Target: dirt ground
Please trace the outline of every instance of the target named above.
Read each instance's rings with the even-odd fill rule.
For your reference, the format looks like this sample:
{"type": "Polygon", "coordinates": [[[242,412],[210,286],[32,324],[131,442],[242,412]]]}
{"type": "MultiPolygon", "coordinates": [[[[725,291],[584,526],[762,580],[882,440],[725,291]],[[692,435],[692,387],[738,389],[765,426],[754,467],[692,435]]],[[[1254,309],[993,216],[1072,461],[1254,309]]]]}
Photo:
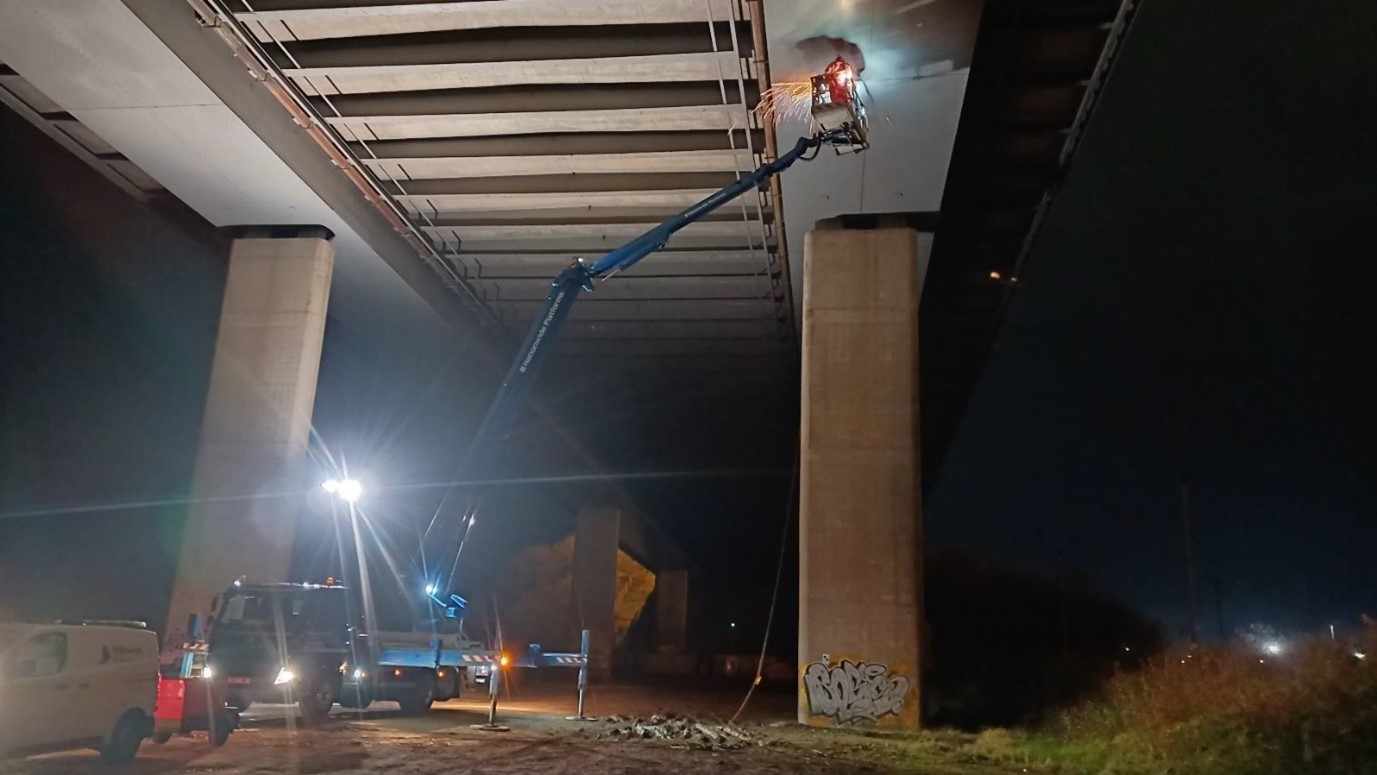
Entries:
{"type": "MultiPolygon", "coordinates": [[[[402,775],[461,772],[494,774],[535,773],[877,773],[915,771],[867,756],[863,738],[793,726],[793,696],[762,694],[753,699],[739,729],[747,740],[734,750],[710,750],[693,741],[613,738],[634,723],[629,720],[667,711],[711,724],[732,715],[742,693],[607,687],[590,693],[587,712],[601,716],[599,721],[567,721],[576,704],[568,687],[527,687],[501,703],[498,720],[510,730],[496,733],[472,728],[486,720],[486,704],[481,697],[437,704],[431,714],[404,718],[384,702],[361,714],[337,708],[331,723],[315,729],[300,729],[288,708],[275,706],[254,707],[223,749],[212,749],[203,736],[179,737],[162,746],[146,743],[134,765],[117,768],[103,767],[92,752],[61,753],[0,764],[0,775],[43,775],[122,772],[146,774],[196,773],[305,775],[309,773],[354,773],[402,775]]],[[[915,770],[936,773],[987,773],[999,770],[928,767],[915,770]]]]}

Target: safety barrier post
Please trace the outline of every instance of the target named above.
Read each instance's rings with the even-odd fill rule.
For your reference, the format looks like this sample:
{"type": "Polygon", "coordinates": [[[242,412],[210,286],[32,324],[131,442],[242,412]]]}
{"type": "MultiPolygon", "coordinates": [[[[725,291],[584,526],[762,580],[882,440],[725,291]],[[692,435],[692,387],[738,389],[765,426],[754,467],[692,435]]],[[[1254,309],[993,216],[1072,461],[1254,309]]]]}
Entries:
{"type": "Polygon", "coordinates": [[[488,719],[488,726],[496,726],[498,697],[502,674],[500,661],[490,675],[490,697],[488,719]]]}
{"type": "Polygon", "coordinates": [[[591,634],[590,630],[584,629],[581,633],[580,655],[583,659],[578,676],[578,695],[577,716],[580,720],[585,718],[585,696],[588,680],[588,666],[587,662],[590,649],[591,634]]]}
{"type": "Polygon", "coordinates": [[[471,728],[483,731],[509,731],[509,727],[497,724],[497,712],[498,698],[502,677],[502,666],[500,644],[499,645],[498,657],[494,663],[489,680],[490,697],[489,701],[488,718],[486,724],[473,724],[471,728]]]}

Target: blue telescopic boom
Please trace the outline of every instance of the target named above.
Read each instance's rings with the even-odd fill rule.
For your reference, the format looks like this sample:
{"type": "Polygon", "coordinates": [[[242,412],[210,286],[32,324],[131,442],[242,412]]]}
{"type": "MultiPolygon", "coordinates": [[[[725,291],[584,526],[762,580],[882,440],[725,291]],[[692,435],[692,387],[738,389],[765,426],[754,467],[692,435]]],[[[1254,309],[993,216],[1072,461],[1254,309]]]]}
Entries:
{"type": "Polygon", "coordinates": [[[589,265],[577,258],[555,278],[546,299],[475,436],[460,468],[464,471],[474,453],[503,432],[522,405],[573,305],[582,291],[593,292],[593,282],[630,267],[648,255],[663,248],[675,233],[749,191],[762,185],[771,177],[786,170],[809,152],[830,141],[833,137],[826,133],[811,137],[800,138],[792,149],[772,162],[767,163],[623,245],[607,253],[589,265]]]}

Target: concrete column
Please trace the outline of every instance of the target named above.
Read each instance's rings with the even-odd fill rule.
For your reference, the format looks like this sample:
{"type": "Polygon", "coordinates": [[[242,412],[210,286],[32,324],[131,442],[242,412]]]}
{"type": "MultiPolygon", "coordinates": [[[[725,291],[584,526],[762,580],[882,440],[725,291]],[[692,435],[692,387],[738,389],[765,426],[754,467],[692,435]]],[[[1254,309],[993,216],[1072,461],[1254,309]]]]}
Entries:
{"type": "Polygon", "coordinates": [[[617,557],[619,546],[620,512],[617,508],[582,508],[577,516],[573,565],[573,590],[575,611],[581,627],[591,630],[590,656],[590,674],[601,681],[610,678],[615,637],[615,607],[617,588],[617,557]]]}
{"type": "Polygon", "coordinates": [[[232,248],[207,401],[177,577],[166,626],[165,646],[175,648],[185,639],[188,616],[195,613],[203,623],[213,597],[242,574],[255,582],[287,581],[299,499],[284,495],[301,489],[300,475],[313,409],[333,262],[329,231],[318,228],[296,229],[290,237],[251,236],[235,240],[232,248]]]}
{"type": "Polygon", "coordinates": [[[822,230],[821,225],[805,239],[801,442],[799,670],[798,721],[815,725],[870,725],[914,729],[919,725],[920,632],[922,624],[920,483],[918,420],[918,306],[927,258],[918,256],[917,235],[912,229],[822,230]]]}
{"type": "Polygon", "coordinates": [[[686,646],[689,578],[687,570],[663,570],[656,574],[656,583],[655,592],[657,603],[656,617],[657,627],[657,645],[661,651],[682,652],[686,646]]]}

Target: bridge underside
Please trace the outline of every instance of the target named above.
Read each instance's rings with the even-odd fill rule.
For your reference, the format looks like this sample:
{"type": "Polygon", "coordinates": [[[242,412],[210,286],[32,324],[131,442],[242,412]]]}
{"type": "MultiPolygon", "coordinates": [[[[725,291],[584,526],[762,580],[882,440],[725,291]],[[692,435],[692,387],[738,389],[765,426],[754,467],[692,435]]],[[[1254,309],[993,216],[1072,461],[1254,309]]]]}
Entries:
{"type": "MultiPolygon", "coordinates": [[[[336,0],[228,0],[235,21],[335,132],[476,295],[506,337],[518,340],[532,321],[554,275],[575,255],[596,255],[615,247],[763,163],[772,149],[771,133],[752,112],[768,77],[760,45],[759,4],[727,0],[618,0],[598,3],[515,0],[451,4],[336,0]]],[[[779,251],[777,200],[759,190],[681,232],[664,251],[581,301],[557,353],[584,368],[688,373],[725,361],[750,369],[786,367],[796,346],[786,265],[779,251]]]]}

